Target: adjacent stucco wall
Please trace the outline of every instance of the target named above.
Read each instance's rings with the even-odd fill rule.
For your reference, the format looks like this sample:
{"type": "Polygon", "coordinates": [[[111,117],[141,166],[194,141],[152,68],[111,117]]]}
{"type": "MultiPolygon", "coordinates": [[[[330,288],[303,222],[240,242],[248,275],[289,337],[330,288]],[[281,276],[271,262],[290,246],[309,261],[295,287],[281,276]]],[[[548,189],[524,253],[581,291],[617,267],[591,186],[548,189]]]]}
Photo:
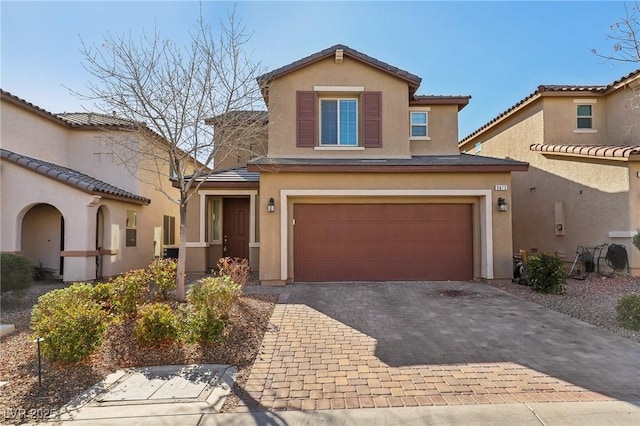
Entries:
{"type": "Polygon", "coordinates": [[[0,115],[1,119],[0,132],[0,138],[3,149],[62,165],[68,165],[68,148],[65,142],[69,136],[70,132],[68,128],[60,124],[53,119],[45,118],[37,114],[30,112],[10,102],[3,100],[0,103],[0,115]]]}
{"type": "Polygon", "coordinates": [[[513,250],[525,249],[529,252],[555,252],[570,265],[574,259],[577,246],[593,246],[604,243],[624,244],[632,256],[630,264],[637,270],[640,266],[637,253],[632,253],[629,234],[638,227],[640,220],[638,179],[634,171],[637,163],[622,161],[605,161],[581,158],[547,155],[529,150],[530,144],[622,144],[628,132],[617,127],[612,136],[607,133],[613,116],[618,123],[627,123],[629,130],[633,127],[628,121],[635,113],[622,112],[619,116],[610,112],[605,116],[605,108],[612,104],[620,104],[626,95],[613,98],[599,98],[594,105],[594,123],[597,133],[575,133],[576,105],[574,96],[560,97],[547,96],[526,106],[505,120],[467,141],[462,148],[465,152],[500,158],[509,158],[530,163],[529,172],[513,174],[513,250]],[[562,233],[555,230],[560,219],[563,223],[562,233]],[[475,147],[477,142],[483,143],[480,152],[475,147]]]}
{"type": "MultiPolygon", "coordinates": [[[[608,141],[606,143],[614,145],[638,145],[640,142],[640,88],[632,89],[627,87],[623,90],[619,90],[612,93],[604,99],[604,105],[607,115],[607,122],[606,133],[608,141]]],[[[640,77],[636,81],[640,82],[640,77]]]]}
{"type": "MultiPolygon", "coordinates": [[[[102,275],[107,276],[116,275],[131,269],[142,268],[152,260],[155,253],[161,253],[163,216],[167,215],[176,217],[176,245],[178,241],[179,208],[170,198],[178,199],[178,191],[170,186],[168,163],[161,161],[146,169],[120,163],[107,154],[118,148],[106,142],[109,138],[121,134],[95,130],[72,129],[46,118],[28,108],[19,107],[10,102],[2,101],[2,147],[16,153],[33,157],[76,170],[135,194],[151,199],[151,204],[147,206],[92,195],[5,161],[0,166],[2,181],[2,223],[1,250],[7,252],[22,252],[22,217],[32,207],[42,203],[51,205],[60,211],[65,220],[65,260],[64,279],[68,281],[91,279],[95,278],[96,220],[97,209],[103,205],[105,214],[102,247],[102,275]],[[125,247],[126,209],[137,211],[137,247],[125,247]],[[135,175],[129,172],[137,170],[135,175]]],[[[30,252],[34,241],[30,238],[24,242],[30,252]]],[[[58,254],[47,255],[53,259],[58,254]]]]}
{"type": "MultiPolygon", "coordinates": [[[[284,208],[289,216],[292,220],[293,204],[297,202],[333,203],[337,202],[346,203],[465,203],[474,205],[474,276],[478,278],[489,278],[482,276],[481,253],[489,245],[483,241],[481,229],[487,223],[491,223],[493,265],[493,279],[510,279],[512,274],[511,221],[510,213],[495,213],[495,200],[500,196],[510,199],[510,191],[494,193],[493,189],[496,184],[511,186],[509,173],[468,174],[462,173],[290,173],[261,173],[261,209],[266,212],[266,201],[270,196],[279,201],[281,191],[298,189],[311,190],[386,190],[395,191],[393,196],[333,196],[329,193],[321,196],[301,196],[288,198],[288,206],[276,205],[276,213],[262,214],[260,220],[261,237],[260,248],[260,280],[264,283],[281,283],[281,272],[280,241],[282,232],[280,220],[284,208]],[[450,194],[457,190],[467,190],[469,194],[480,189],[491,196],[490,218],[485,217],[481,197],[477,195],[462,195],[453,196],[439,195],[424,196],[406,195],[411,191],[439,190],[450,190],[450,194]]],[[[288,253],[287,268],[287,280],[295,279],[293,268],[293,223],[289,220],[287,234],[288,253]]]]}
{"type": "Polygon", "coordinates": [[[408,83],[348,57],[340,64],[335,63],[334,58],[331,57],[314,64],[278,78],[270,84],[269,95],[269,136],[268,157],[292,157],[375,157],[395,157],[406,158],[410,156],[409,144],[408,83]],[[330,151],[317,151],[312,148],[296,148],[296,91],[313,91],[315,86],[363,86],[365,91],[382,91],[382,148],[368,148],[363,151],[334,150],[330,151]]]}

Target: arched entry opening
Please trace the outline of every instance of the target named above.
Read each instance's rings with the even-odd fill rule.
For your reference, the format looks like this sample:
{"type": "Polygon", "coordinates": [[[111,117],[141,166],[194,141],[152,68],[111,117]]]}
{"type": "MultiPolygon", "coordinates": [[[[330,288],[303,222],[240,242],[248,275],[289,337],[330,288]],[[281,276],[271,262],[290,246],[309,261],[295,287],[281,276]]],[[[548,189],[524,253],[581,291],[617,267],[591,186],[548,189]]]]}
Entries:
{"type": "Polygon", "coordinates": [[[64,262],[61,253],[64,249],[64,218],[59,210],[53,206],[48,204],[37,204],[27,211],[22,221],[21,244],[21,253],[28,258],[37,266],[41,266],[55,271],[55,275],[61,278],[64,273],[64,262]]]}

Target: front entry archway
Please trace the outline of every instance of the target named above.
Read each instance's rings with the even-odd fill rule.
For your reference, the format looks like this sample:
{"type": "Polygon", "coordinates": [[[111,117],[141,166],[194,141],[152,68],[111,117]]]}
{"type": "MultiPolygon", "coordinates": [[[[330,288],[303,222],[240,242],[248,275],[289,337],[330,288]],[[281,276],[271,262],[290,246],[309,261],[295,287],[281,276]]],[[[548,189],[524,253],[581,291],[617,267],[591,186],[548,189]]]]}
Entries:
{"type": "Polygon", "coordinates": [[[23,255],[31,260],[36,266],[40,266],[51,269],[56,271],[56,276],[62,277],[64,273],[64,262],[60,252],[64,250],[64,218],[59,210],[53,206],[48,204],[38,204],[29,209],[24,216],[22,223],[21,251],[23,255]]]}

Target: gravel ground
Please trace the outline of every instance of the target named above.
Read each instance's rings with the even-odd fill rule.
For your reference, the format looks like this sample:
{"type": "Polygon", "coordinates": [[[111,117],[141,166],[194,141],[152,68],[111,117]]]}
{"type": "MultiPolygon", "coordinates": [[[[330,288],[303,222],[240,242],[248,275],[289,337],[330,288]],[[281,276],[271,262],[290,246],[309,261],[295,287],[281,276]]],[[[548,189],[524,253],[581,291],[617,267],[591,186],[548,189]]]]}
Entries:
{"type": "Polygon", "coordinates": [[[627,294],[640,293],[640,277],[618,276],[610,278],[600,277],[592,273],[586,280],[569,279],[565,286],[565,295],[553,295],[536,293],[529,287],[513,283],[505,284],[494,283],[492,285],[517,296],[531,301],[586,322],[609,330],[619,335],[634,341],[640,343],[640,331],[636,331],[625,329],[619,326],[616,320],[616,307],[620,298],[627,294]]]}
{"type": "MultiPolygon", "coordinates": [[[[16,419],[11,415],[17,410],[36,413],[45,413],[57,410],[74,397],[120,368],[155,365],[230,364],[239,367],[233,392],[227,399],[223,411],[230,410],[237,405],[252,366],[260,348],[262,340],[277,299],[273,296],[246,294],[241,297],[232,308],[222,342],[215,344],[188,344],[172,343],[153,349],[139,348],[131,335],[132,325],[111,325],[103,345],[84,361],[72,366],[49,362],[43,359],[42,370],[42,387],[38,383],[38,369],[36,345],[29,325],[32,306],[43,293],[66,286],[60,282],[35,284],[21,300],[3,295],[0,319],[3,324],[15,324],[17,331],[2,338],[0,348],[0,382],[9,382],[0,387],[0,423],[15,423],[16,419]]],[[[27,422],[38,418],[25,418],[27,422]]]]}

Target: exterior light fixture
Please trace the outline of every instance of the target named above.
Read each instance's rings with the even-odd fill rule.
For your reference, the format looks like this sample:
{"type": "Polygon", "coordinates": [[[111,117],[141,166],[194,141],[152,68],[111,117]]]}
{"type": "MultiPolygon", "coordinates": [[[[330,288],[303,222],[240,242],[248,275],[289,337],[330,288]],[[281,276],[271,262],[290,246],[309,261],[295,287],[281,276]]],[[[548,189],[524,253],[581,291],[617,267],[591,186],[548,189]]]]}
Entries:
{"type": "Polygon", "coordinates": [[[499,197],[497,201],[498,210],[501,212],[506,212],[508,209],[508,205],[505,199],[501,197],[499,197]]]}
{"type": "Polygon", "coordinates": [[[275,202],[273,197],[271,197],[268,202],[267,206],[267,210],[270,214],[271,213],[275,212],[275,202]]]}

